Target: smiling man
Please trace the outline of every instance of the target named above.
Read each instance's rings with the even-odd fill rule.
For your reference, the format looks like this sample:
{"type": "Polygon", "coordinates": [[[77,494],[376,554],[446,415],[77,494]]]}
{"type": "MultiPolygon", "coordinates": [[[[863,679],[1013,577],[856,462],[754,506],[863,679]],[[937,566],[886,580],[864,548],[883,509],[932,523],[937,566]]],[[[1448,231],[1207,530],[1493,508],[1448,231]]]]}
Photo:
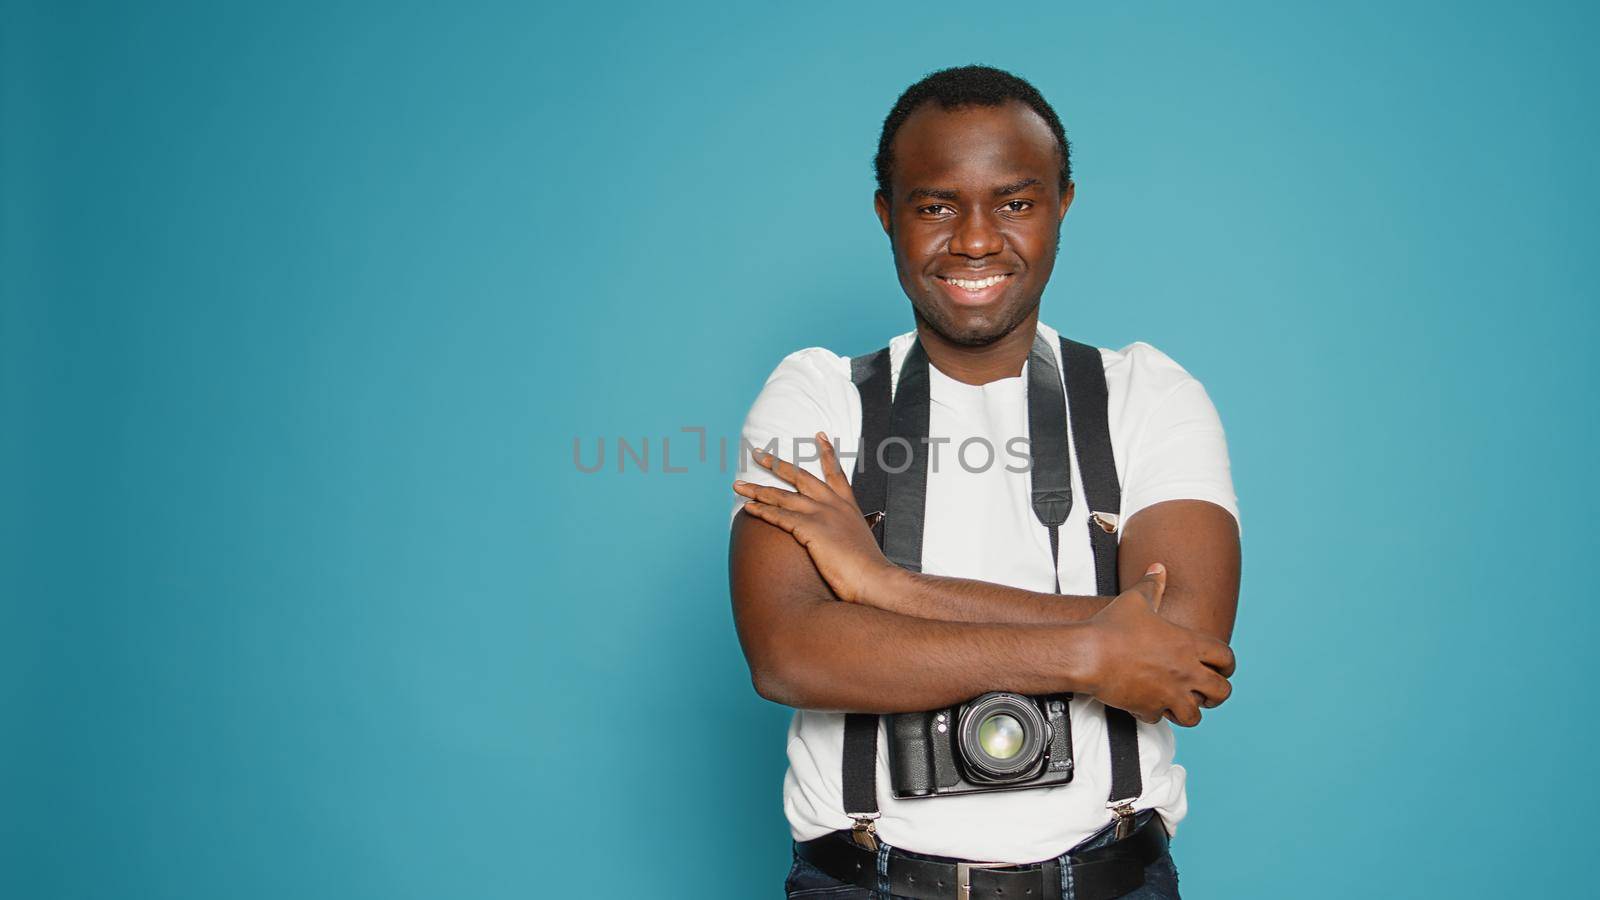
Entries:
{"type": "Polygon", "coordinates": [[[1228,697],[1240,562],[1238,516],[1222,426],[1204,387],[1174,361],[1144,342],[1105,350],[1072,341],[1038,320],[1040,299],[1055,264],[1061,224],[1074,196],[1069,146],[1057,115],[1029,83],[993,67],[969,66],[936,72],[906,90],[885,120],[878,151],[875,205],[916,324],[881,351],[851,359],[817,347],[790,354],[772,373],[748,414],[742,435],[757,463],[737,483],[729,566],[735,621],[760,696],[793,707],[783,798],[796,852],[785,886],[790,897],[1176,898],[1178,881],[1167,844],[1187,809],[1184,769],[1174,764],[1174,724],[1191,726],[1228,697]]]}

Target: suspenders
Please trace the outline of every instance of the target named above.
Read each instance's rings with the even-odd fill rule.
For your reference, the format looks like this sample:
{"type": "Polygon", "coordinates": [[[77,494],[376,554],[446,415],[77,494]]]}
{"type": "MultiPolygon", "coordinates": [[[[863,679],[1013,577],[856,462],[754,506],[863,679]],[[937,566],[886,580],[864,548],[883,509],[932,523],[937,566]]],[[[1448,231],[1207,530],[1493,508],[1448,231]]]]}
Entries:
{"type": "MultiPolygon", "coordinates": [[[[1098,595],[1118,595],[1117,532],[1121,493],[1110,439],[1103,363],[1098,349],[1063,337],[1059,340],[1066,395],[1048,342],[1037,333],[1029,355],[1027,391],[1033,510],[1049,531],[1053,564],[1058,571],[1060,531],[1073,506],[1066,422],[1069,413],[1086,499],[1084,517],[1094,559],[1098,595]]],[[[919,341],[914,339],[894,384],[889,348],[852,359],[852,379],[862,396],[862,437],[851,486],[862,512],[886,511],[876,533],[887,558],[904,568],[920,572],[925,505],[930,401],[927,357],[919,341]]],[[[876,758],[879,715],[852,713],[846,715],[842,770],[844,811],[854,820],[856,841],[875,850],[876,758]]],[[[1118,838],[1132,831],[1132,804],[1142,791],[1136,720],[1124,710],[1105,707],[1113,782],[1107,804],[1118,820],[1118,838]]],[[[1057,573],[1055,591],[1061,592],[1057,573]]]]}
{"type": "MultiPolygon", "coordinates": [[[[1089,512],[1086,521],[1096,573],[1098,595],[1114,596],[1120,593],[1117,565],[1119,514],[1121,507],[1121,492],[1110,439],[1108,417],[1108,395],[1103,362],[1098,349],[1062,337],[1061,346],[1076,449],[1089,512]]],[[[1125,837],[1133,831],[1133,802],[1142,792],[1136,720],[1127,711],[1105,706],[1111,767],[1111,786],[1107,805],[1117,817],[1117,838],[1125,837]]]]}

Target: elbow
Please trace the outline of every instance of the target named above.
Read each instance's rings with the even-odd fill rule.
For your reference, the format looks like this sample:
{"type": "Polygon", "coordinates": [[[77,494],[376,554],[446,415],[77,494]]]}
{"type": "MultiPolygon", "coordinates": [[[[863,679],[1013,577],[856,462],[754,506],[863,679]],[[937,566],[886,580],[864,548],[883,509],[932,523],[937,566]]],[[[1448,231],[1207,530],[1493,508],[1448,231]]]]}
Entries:
{"type": "Polygon", "coordinates": [[[781,642],[773,640],[767,635],[759,633],[741,632],[740,639],[752,686],[756,694],[766,700],[787,706],[791,694],[781,642]]]}
{"type": "Polygon", "coordinates": [[[770,661],[764,661],[759,664],[752,662],[750,667],[752,685],[756,693],[765,700],[782,705],[797,708],[802,707],[801,693],[797,688],[793,677],[780,666],[770,661]]]}
{"type": "Polygon", "coordinates": [[[781,648],[768,647],[766,651],[747,655],[753,688],[760,697],[771,702],[797,709],[829,709],[828,703],[833,700],[827,688],[830,681],[815,660],[808,659],[804,653],[797,652],[791,641],[781,648]]]}
{"type": "Polygon", "coordinates": [[[766,700],[783,705],[788,705],[788,700],[790,693],[782,681],[769,671],[752,667],[752,685],[757,695],[766,700]]]}

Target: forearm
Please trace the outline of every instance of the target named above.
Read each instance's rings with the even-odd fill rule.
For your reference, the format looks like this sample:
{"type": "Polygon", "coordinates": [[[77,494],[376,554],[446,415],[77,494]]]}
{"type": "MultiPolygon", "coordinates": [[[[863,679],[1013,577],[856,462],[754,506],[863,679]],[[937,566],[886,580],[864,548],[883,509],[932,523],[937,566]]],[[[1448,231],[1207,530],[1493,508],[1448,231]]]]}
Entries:
{"type": "Polygon", "coordinates": [[[730,542],[730,584],[735,622],[756,690],[765,698],[797,708],[869,712],[909,712],[945,707],[991,690],[1011,690],[1027,694],[1095,691],[1102,653],[1096,627],[1085,622],[1033,625],[943,621],[911,616],[837,599],[804,548],[780,528],[743,513],[734,520],[730,542]]]}
{"type": "Polygon", "coordinates": [[[952,622],[905,616],[879,609],[829,600],[810,605],[782,631],[782,648],[772,647],[770,677],[758,687],[767,698],[798,708],[881,713],[918,711],[946,707],[990,690],[1010,690],[1026,694],[1093,690],[1088,673],[1093,669],[1090,626],[1080,623],[1044,626],[952,622]]]}
{"type": "Polygon", "coordinates": [[[1167,714],[1182,725],[1198,723],[1199,703],[1220,704],[1228,696],[1234,654],[1221,642],[1171,623],[1158,616],[1166,569],[1155,565],[1132,587],[1086,622],[1030,625],[954,622],[908,616],[836,598],[803,548],[777,527],[742,514],[734,522],[730,551],[730,582],[735,623],[756,690],[767,699],[797,708],[874,713],[912,712],[948,707],[994,689],[1033,695],[1067,692],[1091,695],[1150,722],[1167,714]]]}
{"type": "Polygon", "coordinates": [[[880,578],[873,581],[870,590],[861,602],[877,609],[909,616],[953,622],[1029,625],[1066,625],[1086,620],[1105,607],[1113,598],[1107,597],[1040,593],[978,580],[922,574],[891,565],[880,578]]]}

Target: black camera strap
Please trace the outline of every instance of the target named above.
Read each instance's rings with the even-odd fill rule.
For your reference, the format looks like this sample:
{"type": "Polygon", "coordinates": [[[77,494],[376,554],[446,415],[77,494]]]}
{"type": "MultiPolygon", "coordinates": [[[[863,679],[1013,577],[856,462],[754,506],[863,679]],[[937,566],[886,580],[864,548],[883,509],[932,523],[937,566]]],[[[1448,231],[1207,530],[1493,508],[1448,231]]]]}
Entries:
{"type": "Polygon", "coordinates": [[[1029,377],[1027,387],[1028,420],[1031,467],[1031,500],[1035,515],[1048,531],[1051,550],[1055,593],[1060,594],[1059,562],[1060,527],[1067,519],[1073,502],[1070,474],[1070,456],[1067,446],[1068,433],[1061,375],[1048,342],[1037,331],[1028,362],[1029,377]]]}
{"type": "MultiPolygon", "coordinates": [[[[1086,519],[1096,570],[1097,592],[1104,597],[1117,595],[1117,531],[1120,489],[1109,433],[1108,394],[1100,353],[1096,348],[1062,337],[1060,343],[1065,379],[1061,377],[1048,342],[1037,332],[1029,357],[1028,404],[1033,510],[1049,531],[1056,591],[1059,594],[1059,532],[1072,507],[1066,416],[1070,409],[1074,440],[1090,512],[1086,519]]],[[[885,512],[874,531],[887,557],[898,565],[920,573],[927,479],[930,402],[928,360],[919,340],[913,340],[895,381],[889,347],[852,359],[852,379],[861,397],[862,437],[852,479],[852,491],[863,513],[885,512]]],[[[847,713],[843,745],[842,790],[846,814],[855,821],[855,840],[876,850],[875,823],[879,810],[876,796],[877,714],[847,713]]],[[[1131,822],[1131,802],[1142,792],[1136,722],[1124,711],[1106,707],[1113,781],[1108,804],[1122,821],[1131,822]]]]}

